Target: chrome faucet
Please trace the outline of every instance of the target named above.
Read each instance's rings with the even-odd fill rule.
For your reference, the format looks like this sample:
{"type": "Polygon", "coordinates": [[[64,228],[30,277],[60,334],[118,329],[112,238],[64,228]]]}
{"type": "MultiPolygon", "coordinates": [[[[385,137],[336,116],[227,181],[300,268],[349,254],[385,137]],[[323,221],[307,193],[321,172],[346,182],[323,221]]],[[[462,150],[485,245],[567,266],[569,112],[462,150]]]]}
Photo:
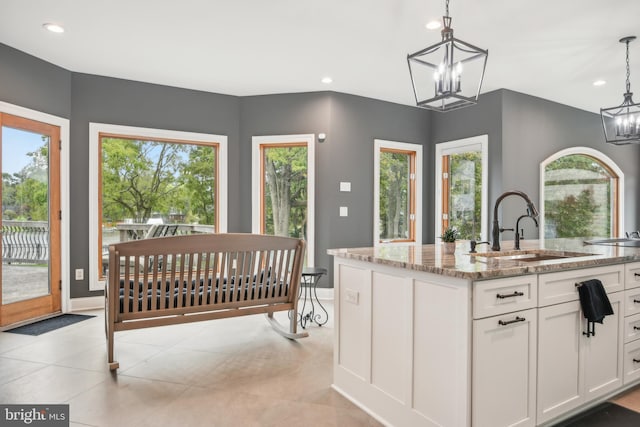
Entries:
{"type": "Polygon", "coordinates": [[[519,231],[520,229],[519,227],[519,223],[521,219],[526,218],[531,218],[534,222],[536,227],[538,227],[538,222],[536,218],[532,216],[530,211],[531,210],[527,209],[527,214],[523,215],[522,215],[517,219],[516,224],[515,237],[515,241],[514,245],[516,250],[520,250],[520,240],[524,237],[524,233],[523,229],[521,234],[519,231]]]}
{"type": "Polygon", "coordinates": [[[507,230],[500,227],[498,219],[498,208],[503,199],[512,195],[517,195],[524,199],[528,206],[529,216],[535,219],[539,215],[538,211],[528,195],[521,191],[516,190],[513,190],[502,193],[497,199],[494,206],[492,233],[492,250],[496,251],[500,251],[500,232],[507,230]]]}

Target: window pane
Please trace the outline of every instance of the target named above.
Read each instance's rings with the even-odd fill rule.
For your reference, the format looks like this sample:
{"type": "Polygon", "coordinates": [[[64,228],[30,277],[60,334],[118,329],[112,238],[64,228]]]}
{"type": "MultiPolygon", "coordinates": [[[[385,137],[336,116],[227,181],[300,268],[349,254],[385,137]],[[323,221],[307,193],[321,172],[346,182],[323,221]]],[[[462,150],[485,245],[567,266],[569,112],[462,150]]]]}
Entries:
{"type": "Polygon", "coordinates": [[[545,191],[544,207],[545,211],[545,237],[549,238],[580,237],[592,236],[601,237],[608,237],[612,235],[613,228],[612,224],[613,176],[597,159],[584,155],[570,155],[559,158],[546,166],[544,179],[545,191]]]}
{"type": "Polygon", "coordinates": [[[380,240],[410,239],[410,192],[411,154],[380,150],[380,174],[379,181],[380,194],[379,198],[380,226],[380,240]]]}
{"type": "Polygon", "coordinates": [[[263,211],[262,232],[267,234],[307,239],[306,227],[307,223],[307,146],[273,146],[262,146],[264,184],[263,189],[263,211]]]}
{"type": "Polygon", "coordinates": [[[101,139],[102,149],[102,241],[103,261],[109,244],[114,242],[197,232],[214,232],[217,219],[216,209],[217,179],[216,167],[217,145],[202,145],[107,137],[101,139]]]}
{"type": "Polygon", "coordinates": [[[2,145],[1,149],[2,189],[0,193],[2,200],[2,284],[1,288],[3,305],[47,295],[50,293],[49,272],[50,251],[49,196],[49,156],[50,136],[35,132],[3,126],[1,130],[2,134],[2,145]]]}
{"type": "Polygon", "coordinates": [[[483,220],[481,210],[482,182],[482,170],[481,153],[475,151],[449,155],[449,210],[448,215],[450,227],[456,228],[459,232],[460,239],[477,239],[480,233],[483,220]]]}

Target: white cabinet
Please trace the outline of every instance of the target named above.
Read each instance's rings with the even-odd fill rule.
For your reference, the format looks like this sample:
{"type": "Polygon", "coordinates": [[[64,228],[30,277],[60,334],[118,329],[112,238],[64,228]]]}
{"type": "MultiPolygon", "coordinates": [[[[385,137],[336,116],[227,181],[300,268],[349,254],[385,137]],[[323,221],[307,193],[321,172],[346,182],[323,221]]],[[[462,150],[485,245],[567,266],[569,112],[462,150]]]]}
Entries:
{"type": "Polygon", "coordinates": [[[623,379],[623,357],[622,350],[624,325],[623,292],[608,293],[608,296],[615,314],[605,317],[603,324],[595,324],[595,335],[587,337],[582,333],[586,331],[586,322],[578,300],[540,308],[538,314],[538,373],[537,396],[537,423],[542,423],[565,413],[570,410],[621,387],[623,379]]]}
{"type": "Polygon", "coordinates": [[[632,263],[625,264],[625,289],[640,288],[640,262],[636,262],[632,263]]]}
{"type": "Polygon", "coordinates": [[[472,401],[472,426],[477,427],[516,426],[522,427],[535,425],[536,348],[537,334],[537,310],[535,308],[473,321],[472,401]]]}
{"type": "Polygon", "coordinates": [[[537,298],[538,290],[537,286],[538,278],[537,274],[496,279],[474,282],[473,287],[473,314],[475,319],[528,309],[537,307],[537,298]]]}

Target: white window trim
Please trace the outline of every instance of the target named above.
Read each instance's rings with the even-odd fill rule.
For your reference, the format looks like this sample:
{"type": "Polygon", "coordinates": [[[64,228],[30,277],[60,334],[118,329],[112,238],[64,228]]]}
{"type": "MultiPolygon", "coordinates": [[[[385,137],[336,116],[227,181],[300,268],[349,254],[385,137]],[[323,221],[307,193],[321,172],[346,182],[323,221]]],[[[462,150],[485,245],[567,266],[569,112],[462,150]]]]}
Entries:
{"type": "Polygon", "coordinates": [[[395,149],[399,150],[412,151],[416,153],[415,202],[416,209],[415,216],[415,244],[422,245],[422,204],[423,160],[422,145],[419,144],[393,141],[378,139],[374,139],[374,198],[373,237],[374,247],[395,244],[405,244],[408,242],[401,242],[387,241],[381,242],[379,238],[380,234],[380,183],[380,154],[382,149],[395,149]]]}
{"type": "Polygon", "coordinates": [[[313,267],[315,258],[315,161],[315,134],[301,134],[299,135],[282,135],[256,136],[252,137],[252,233],[260,233],[260,208],[263,202],[262,197],[261,185],[260,145],[274,145],[286,143],[307,143],[307,189],[308,193],[307,208],[307,243],[306,247],[307,257],[307,266],[313,267]]]}
{"type": "Polygon", "coordinates": [[[0,101],[0,112],[50,124],[60,128],[61,151],[60,156],[60,208],[62,212],[60,243],[61,243],[60,253],[62,287],[61,292],[61,311],[64,313],[71,311],[70,284],[70,219],[70,195],[69,180],[70,162],[69,158],[70,146],[70,123],[68,119],[63,118],[0,101]]]}
{"type": "Polygon", "coordinates": [[[562,157],[579,154],[589,156],[595,158],[608,167],[617,175],[618,179],[618,224],[619,236],[612,237],[623,237],[625,228],[624,225],[624,181],[624,173],[613,160],[603,153],[592,148],[576,146],[564,149],[555,153],[544,160],[540,165],[540,206],[538,207],[539,213],[539,239],[544,241],[545,219],[544,203],[545,197],[545,190],[544,179],[545,169],[548,164],[562,157]]]}
{"type": "Polygon", "coordinates": [[[442,195],[443,191],[442,184],[442,156],[472,151],[480,151],[482,155],[482,178],[481,201],[481,213],[483,220],[480,225],[480,239],[485,241],[488,240],[488,225],[490,220],[488,209],[488,135],[485,134],[458,140],[449,141],[436,144],[435,161],[435,233],[436,239],[442,235],[442,195]]]}
{"type": "Polygon", "coordinates": [[[99,281],[98,257],[96,251],[98,244],[98,197],[99,185],[98,181],[100,166],[99,135],[103,133],[143,137],[151,140],[155,138],[168,139],[219,144],[218,157],[218,177],[220,181],[218,186],[219,228],[216,232],[223,233],[227,232],[228,202],[228,193],[227,136],[223,135],[208,134],[139,127],[125,126],[91,122],[89,126],[90,137],[89,158],[89,261],[89,290],[104,290],[104,281],[99,281]]]}

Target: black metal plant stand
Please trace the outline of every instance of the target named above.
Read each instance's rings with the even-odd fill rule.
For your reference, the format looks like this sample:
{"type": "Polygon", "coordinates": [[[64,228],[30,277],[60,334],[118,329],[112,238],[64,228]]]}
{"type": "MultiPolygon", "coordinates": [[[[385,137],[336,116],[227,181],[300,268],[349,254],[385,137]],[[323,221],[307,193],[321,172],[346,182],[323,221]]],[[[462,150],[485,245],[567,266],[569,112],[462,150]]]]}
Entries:
{"type": "Polygon", "coordinates": [[[328,313],[319,300],[317,294],[317,286],[318,282],[323,275],[327,274],[327,269],[319,267],[308,267],[303,269],[301,285],[299,289],[299,298],[298,305],[299,311],[298,316],[298,320],[302,328],[305,329],[308,323],[314,322],[319,326],[326,324],[328,320],[328,313]],[[308,303],[311,309],[305,313],[308,303]],[[319,309],[316,313],[316,305],[319,309]]]}

